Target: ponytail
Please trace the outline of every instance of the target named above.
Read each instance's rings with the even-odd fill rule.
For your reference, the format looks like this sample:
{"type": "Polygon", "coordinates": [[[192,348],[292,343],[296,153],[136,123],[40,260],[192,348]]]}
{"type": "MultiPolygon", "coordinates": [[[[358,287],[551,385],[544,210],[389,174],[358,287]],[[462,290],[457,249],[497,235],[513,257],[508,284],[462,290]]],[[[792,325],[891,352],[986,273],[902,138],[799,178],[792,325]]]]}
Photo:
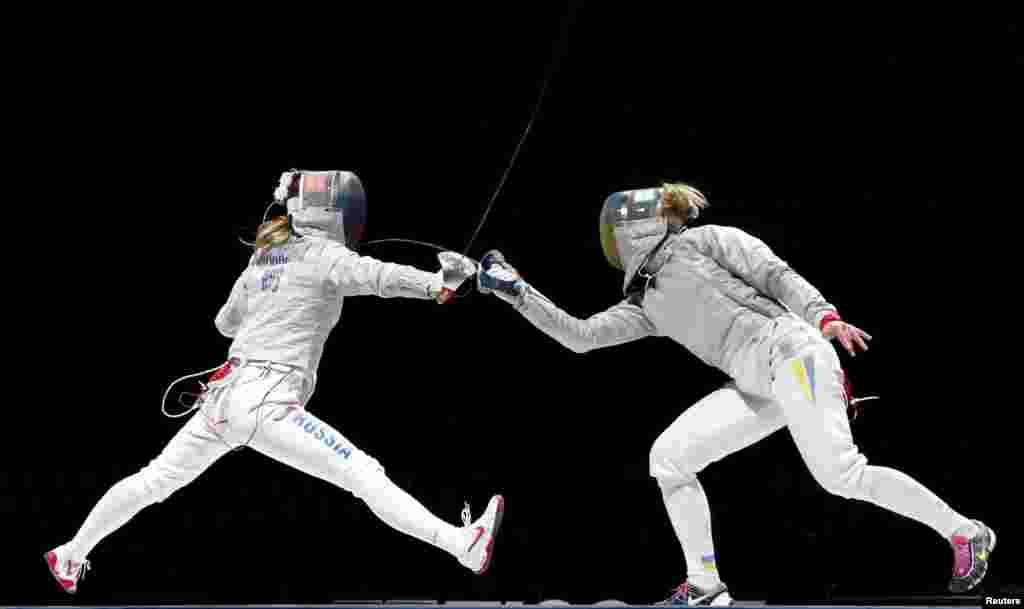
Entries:
{"type": "Polygon", "coordinates": [[[670,221],[679,224],[686,224],[702,210],[708,207],[709,203],[704,195],[697,189],[684,183],[664,183],[662,187],[663,192],[662,201],[661,215],[670,221]]]}
{"type": "Polygon", "coordinates": [[[280,216],[263,223],[257,230],[255,245],[257,249],[261,249],[278,246],[286,243],[289,239],[291,231],[289,216],[280,216]]]}

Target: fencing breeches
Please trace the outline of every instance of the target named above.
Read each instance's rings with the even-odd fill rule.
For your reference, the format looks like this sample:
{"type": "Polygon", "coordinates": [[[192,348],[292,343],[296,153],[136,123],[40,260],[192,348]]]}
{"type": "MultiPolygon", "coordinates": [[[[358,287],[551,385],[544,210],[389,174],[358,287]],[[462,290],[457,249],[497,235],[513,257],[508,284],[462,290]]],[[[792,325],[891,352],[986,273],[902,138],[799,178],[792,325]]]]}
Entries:
{"type": "Polygon", "coordinates": [[[200,408],[151,463],[138,472],[116,483],[97,503],[74,538],[65,546],[75,560],[83,560],[101,540],[126,523],[144,507],[162,501],[197,477],[218,459],[235,447],[246,445],[274,459],[345,489],[364,501],[375,515],[395,529],[447,551],[454,556],[460,551],[461,530],[437,518],[416,500],[390,481],[377,461],[354,446],[336,430],[303,408],[305,385],[298,374],[251,365],[233,370],[224,380],[211,384],[200,408]]]}
{"type": "Polygon", "coordinates": [[[650,472],[661,488],[668,513],[683,549],[688,573],[703,577],[716,577],[708,501],[696,476],[704,467],[760,440],[783,427],[787,427],[803,459],[816,481],[830,493],[869,502],[927,525],[946,539],[969,521],[911,477],[890,468],[869,465],[853,441],[843,393],[840,363],[833,347],[808,324],[788,316],[775,320],[753,341],[734,371],[735,380],[683,412],[655,441],[650,456],[650,472]]]}

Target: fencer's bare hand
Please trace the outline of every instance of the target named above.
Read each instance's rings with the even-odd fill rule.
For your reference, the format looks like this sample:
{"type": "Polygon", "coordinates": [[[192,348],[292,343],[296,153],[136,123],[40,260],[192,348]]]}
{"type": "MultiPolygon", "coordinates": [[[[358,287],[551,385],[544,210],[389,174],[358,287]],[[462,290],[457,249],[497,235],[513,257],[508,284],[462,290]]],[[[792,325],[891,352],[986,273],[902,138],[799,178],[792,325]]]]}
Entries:
{"type": "Polygon", "coordinates": [[[854,326],[843,321],[837,320],[827,323],[822,331],[825,338],[829,340],[835,339],[849,352],[851,356],[856,356],[856,349],[858,348],[862,351],[867,351],[868,347],[866,341],[870,341],[872,337],[865,332],[854,326]]]}

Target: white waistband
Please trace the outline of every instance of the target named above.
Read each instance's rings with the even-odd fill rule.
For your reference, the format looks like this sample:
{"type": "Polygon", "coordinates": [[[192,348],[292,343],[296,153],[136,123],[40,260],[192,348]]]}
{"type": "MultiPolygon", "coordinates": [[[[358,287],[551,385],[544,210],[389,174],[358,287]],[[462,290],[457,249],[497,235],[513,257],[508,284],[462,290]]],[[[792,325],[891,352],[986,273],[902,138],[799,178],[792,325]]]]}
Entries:
{"type": "Polygon", "coordinates": [[[268,369],[280,372],[287,373],[296,372],[303,375],[307,375],[305,371],[302,367],[298,366],[283,364],[267,360],[248,359],[242,356],[237,355],[233,355],[228,358],[228,362],[235,368],[243,368],[249,366],[268,369]]]}

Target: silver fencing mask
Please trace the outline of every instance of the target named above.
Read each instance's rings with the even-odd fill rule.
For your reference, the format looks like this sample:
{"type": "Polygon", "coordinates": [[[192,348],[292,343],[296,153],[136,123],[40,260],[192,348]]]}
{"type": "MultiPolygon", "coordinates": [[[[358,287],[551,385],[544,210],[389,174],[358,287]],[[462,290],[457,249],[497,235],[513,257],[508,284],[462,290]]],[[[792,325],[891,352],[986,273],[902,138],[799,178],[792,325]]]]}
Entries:
{"type": "MultiPolygon", "coordinates": [[[[667,184],[661,188],[649,188],[615,192],[606,199],[599,217],[600,240],[605,257],[612,266],[624,271],[636,270],[630,268],[635,262],[636,252],[650,249],[652,237],[666,234],[666,222],[661,216],[666,189],[682,189],[687,193],[681,196],[691,196],[704,202],[703,194],[685,184],[667,184]]],[[[698,218],[701,204],[690,201],[687,212],[687,223],[698,218]]]]}
{"type": "Polygon", "coordinates": [[[648,188],[613,193],[605,201],[599,217],[600,240],[603,252],[609,263],[615,268],[625,271],[638,246],[638,240],[664,230],[658,215],[661,205],[661,188],[648,188]]]}
{"type": "Polygon", "coordinates": [[[357,247],[365,231],[367,215],[367,198],[360,180],[353,172],[340,170],[318,171],[297,170],[291,173],[291,178],[282,177],[282,185],[277,196],[287,191],[287,208],[292,217],[293,229],[301,235],[310,230],[324,231],[329,239],[338,241],[351,248],[357,247]]]}

